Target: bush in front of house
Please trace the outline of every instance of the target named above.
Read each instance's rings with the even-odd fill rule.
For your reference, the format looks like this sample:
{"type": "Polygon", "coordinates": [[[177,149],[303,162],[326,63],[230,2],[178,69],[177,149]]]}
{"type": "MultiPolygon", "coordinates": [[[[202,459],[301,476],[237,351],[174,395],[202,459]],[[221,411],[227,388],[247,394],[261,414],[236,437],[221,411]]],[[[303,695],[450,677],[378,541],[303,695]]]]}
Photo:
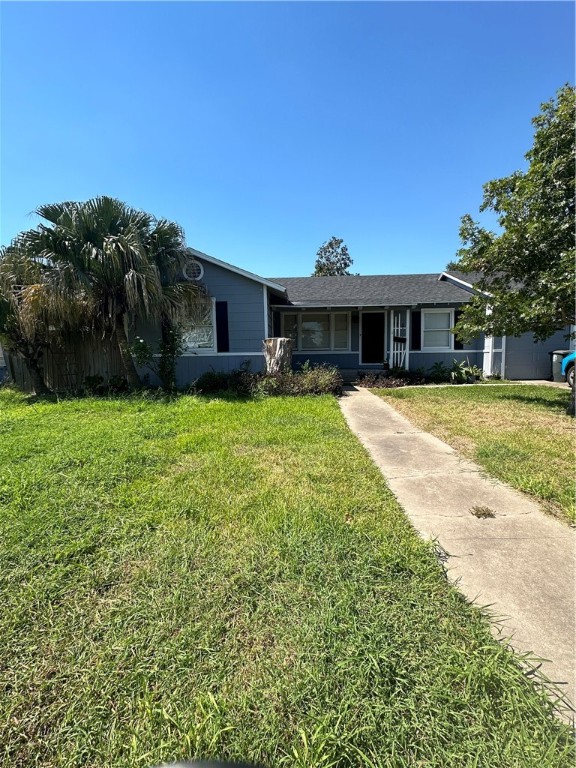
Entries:
{"type": "Polygon", "coordinates": [[[367,388],[376,388],[389,389],[402,387],[412,385],[421,385],[429,382],[423,371],[419,370],[412,371],[395,368],[388,371],[360,373],[355,384],[367,388]]]}
{"type": "Polygon", "coordinates": [[[209,371],[201,375],[194,383],[193,388],[198,394],[215,394],[227,392],[243,397],[259,395],[268,396],[296,396],[329,394],[337,396],[341,396],[343,383],[340,373],[335,366],[320,365],[316,366],[304,365],[300,371],[287,371],[272,375],[264,373],[251,373],[243,369],[226,372],[209,371]]]}
{"type": "Polygon", "coordinates": [[[452,367],[447,367],[443,362],[437,361],[426,371],[419,369],[414,371],[396,368],[385,371],[360,373],[355,383],[360,386],[368,388],[376,388],[389,389],[407,386],[449,383],[455,384],[472,383],[483,380],[483,370],[475,365],[471,365],[467,357],[464,361],[453,360],[452,367]]]}
{"type": "Polygon", "coordinates": [[[268,395],[290,395],[297,396],[330,394],[339,397],[342,393],[343,382],[339,371],[335,366],[322,365],[314,366],[304,365],[300,371],[289,371],[273,375],[263,374],[257,374],[254,381],[255,387],[254,393],[268,395]]]}
{"type": "Polygon", "coordinates": [[[443,362],[437,361],[432,366],[427,373],[428,378],[431,383],[437,383],[437,384],[450,382],[450,377],[451,371],[443,362]]]}
{"type": "Polygon", "coordinates": [[[249,396],[252,392],[252,378],[254,375],[242,369],[237,369],[232,371],[226,372],[208,371],[202,374],[193,384],[193,389],[200,394],[215,394],[227,392],[242,396],[249,396]]]}
{"type": "Polygon", "coordinates": [[[118,394],[127,394],[130,390],[127,380],[123,376],[117,375],[113,375],[106,383],[105,378],[98,374],[93,375],[89,375],[84,378],[83,387],[79,392],[89,396],[106,396],[118,394]]]}

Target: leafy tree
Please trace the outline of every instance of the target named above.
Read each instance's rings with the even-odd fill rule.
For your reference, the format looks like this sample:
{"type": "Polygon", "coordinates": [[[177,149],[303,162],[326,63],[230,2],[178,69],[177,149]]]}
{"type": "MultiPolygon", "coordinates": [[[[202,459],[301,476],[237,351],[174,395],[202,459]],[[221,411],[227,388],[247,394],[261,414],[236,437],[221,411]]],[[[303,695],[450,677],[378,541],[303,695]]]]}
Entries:
{"type": "Polygon", "coordinates": [[[139,318],[160,319],[164,329],[179,320],[198,293],[194,285],[177,283],[177,277],[186,262],[187,256],[183,232],[177,224],[134,209],[115,199],[103,196],[83,202],[67,202],[41,206],[36,212],[45,220],[35,229],[21,234],[21,239],[27,251],[57,274],[61,292],[89,295],[91,307],[90,322],[93,328],[114,339],[117,344],[127,382],[132,387],[140,386],[140,380],[129,346],[127,330],[139,318]]]}
{"type": "Polygon", "coordinates": [[[59,344],[64,333],[80,326],[83,320],[92,310],[89,298],[83,290],[69,291],[59,272],[29,249],[23,237],[19,237],[9,246],[0,249],[0,339],[5,349],[22,360],[29,374],[33,391],[37,394],[49,393],[44,377],[44,358],[46,350],[59,344]]]}
{"type": "Polygon", "coordinates": [[[343,240],[333,236],[318,249],[313,276],[329,276],[350,275],[349,268],[353,262],[349,255],[347,246],[343,244],[343,240]]]}
{"type": "Polygon", "coordinates": [[[457,336],[465,340],[473,339],[481,330],[491,335],[519,335],[525,332],[532,332],[536,341],[543,340],[574,322],[575,250],[574,218],[575,210],[575,135],[576,100],[574,88],[567,85],[558,91],[556,98],[542,105],[540,114],[533,119],[535,130],[533,145],[525,156],[530,166],[525,172],[518,171],[505,178],[493,180],[484,185],[484,196],[480,211],[492,210],[497,214],[501,232],[497,234],[482,227],[467,214],[462,218],[460,236],[465,246],[458,253],[458,260],[448,266],[464,272],[477,272],[482,275],[475,285],[481,291],[464,310],[456,327],[457,336]]]}

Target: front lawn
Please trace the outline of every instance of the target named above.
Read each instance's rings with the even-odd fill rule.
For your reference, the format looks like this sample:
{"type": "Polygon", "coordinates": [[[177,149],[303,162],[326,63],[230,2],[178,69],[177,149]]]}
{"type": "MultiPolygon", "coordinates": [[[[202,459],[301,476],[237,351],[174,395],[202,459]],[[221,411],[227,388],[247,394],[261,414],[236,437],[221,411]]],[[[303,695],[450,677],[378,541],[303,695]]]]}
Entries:
{"type": "Polygon", "coordinates": [[[515,658],[491,637],[486,620],[448,584],[432,549],[415,535],[375,467],[347,428],[334,398],[280,398],[248,401],[183,397],[168,401],[142,397],[34,402],[8,390],[0,390],[0,723],[0,758],[2,766],[136,767],[194,756],[260,761],[271,768],[470,766],[515,768],[573,766],[574,752],[569,728],[551,715],[549,701],[522,673],[515,658]]]}
{"type": "Polygon", "coordinates": [[[551,512],[568,520],[575,521],[574,486],[574,420],[565,414],[571,392],[565,389],[534,385],[493,384],[487,385],[414,388],[398,390],[372,390],[417,425],[439,437],[486,469],[488,473],[535,497],[551,512]]]}

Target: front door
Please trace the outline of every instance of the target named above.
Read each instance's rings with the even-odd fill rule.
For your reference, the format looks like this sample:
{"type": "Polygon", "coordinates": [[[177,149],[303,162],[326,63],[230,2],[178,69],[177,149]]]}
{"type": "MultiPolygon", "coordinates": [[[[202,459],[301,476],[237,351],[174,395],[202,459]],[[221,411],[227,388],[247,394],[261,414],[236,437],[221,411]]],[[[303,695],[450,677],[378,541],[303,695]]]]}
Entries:
{"type": "Polygon", "coordinates": [[[377,364],[382,365],[385,358],[385,312],[362,312],[361,317],[361,364],[377,364]]]}

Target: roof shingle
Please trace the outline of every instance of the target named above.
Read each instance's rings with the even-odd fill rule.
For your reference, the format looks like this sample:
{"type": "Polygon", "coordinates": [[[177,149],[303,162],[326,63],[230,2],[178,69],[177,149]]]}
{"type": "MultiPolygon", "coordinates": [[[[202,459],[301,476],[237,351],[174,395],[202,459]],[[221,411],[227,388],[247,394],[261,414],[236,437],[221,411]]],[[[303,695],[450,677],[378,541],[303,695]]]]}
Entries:
{"type": "Polygon", "coordinates": [[[384,306],[427,305],[443,303],[459,303],[468,302],[471,298],[471,293],[463,287],[441,279],[438,273],[432,274],[400,275],[378,275],[368,276],[360,275],[321,277],[269,278],[274,282],[287,288],[288,302],[294,306],[320,307],[353,306],[384,306]]]}

